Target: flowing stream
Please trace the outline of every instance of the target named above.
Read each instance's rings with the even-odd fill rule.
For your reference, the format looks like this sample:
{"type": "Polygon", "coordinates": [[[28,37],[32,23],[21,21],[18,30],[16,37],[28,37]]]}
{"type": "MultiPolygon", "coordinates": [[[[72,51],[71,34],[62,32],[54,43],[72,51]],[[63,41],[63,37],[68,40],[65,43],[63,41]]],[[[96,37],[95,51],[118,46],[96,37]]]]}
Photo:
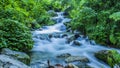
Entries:
{"type": "MultiPolygon", "coordinates": [[[[111,68],[108,65],[101,61],[96,58],[95,59],[94,53],[101,50],[108,50],[113,49],[115,48],[110,48],[98,45],[97,43],[96,45],[94,41],[92,41],[92,45],[89,39],[88,41],[88,38],[85,38],[81,36],[82,37],[78,39],[78,41],[83,45],[79,46],[71,46],[72,42],[68,44],[67,42],[66,44],[67,38],[68,37],[60,37],[65,33],[67,33],[69,37],[70,35],[71,37],[72,33],[68,33],[66,32],[66,28],[64,24],[65,23],[71,22],[69,21],[72,19],[67,18],[64,16],[64,12],[54,12],[58,15],[57,16],[50,18],[55,21],[56,21],[56,24],[55,24],[51,26],[44,26],[43,28],[36,30],[32,32],[33,34],[34,46],[32,50],[31,58],[32,58],[31,60],[32,68],[45,68],[41,66],[45,66],[43,65],[47,64],[47,60],[50,60],[51,64],[56,64],[56,63],[65,65],[66,63],[61,59],[56,58],[57,55],[65,53],[68,53],[74,56],[84,56],[88,58],[90,62],[86,64],[94,68],[111,68]],[[53,34],[57,35],[53,37],[51,37],[49,36],[53,34]]],[[[120,50],[116,49],[117,50],[120,52],[120,50]]]]}

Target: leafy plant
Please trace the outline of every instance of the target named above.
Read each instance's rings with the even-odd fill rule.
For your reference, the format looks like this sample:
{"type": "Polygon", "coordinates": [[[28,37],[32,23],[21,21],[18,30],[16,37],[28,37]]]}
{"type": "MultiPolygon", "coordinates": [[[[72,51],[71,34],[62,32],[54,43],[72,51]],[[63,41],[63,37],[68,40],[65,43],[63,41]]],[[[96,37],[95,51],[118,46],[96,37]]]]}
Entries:
{"type": "Polygon", "coordinates": [[[9,48],[15,50],[23,51],[27,52],[27,51],[31,50],[32,46],[33,48],[33,43],[31,35],[31,33],[27,27],[21,23],[17,21],[8,19],[2,19],[0,23],[1,23],[0,26],[0,34],[1,32],[0,37],[1,37],[0,41],[1,39],[0,48],[9,48]]]}

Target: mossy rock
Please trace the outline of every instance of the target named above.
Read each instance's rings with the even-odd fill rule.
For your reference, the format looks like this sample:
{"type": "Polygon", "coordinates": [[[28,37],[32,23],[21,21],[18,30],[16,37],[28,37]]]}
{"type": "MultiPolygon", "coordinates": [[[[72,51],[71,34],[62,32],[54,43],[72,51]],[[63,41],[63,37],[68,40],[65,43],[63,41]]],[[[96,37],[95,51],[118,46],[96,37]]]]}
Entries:
{"type": "Polygon", "coordinates": [[[14,51],[7,48],[3,48],[1,52],[1,54],[4,54],[12,57],[28,65],[30,64],[30,58],[26,53],[17,51],[14,51]]]}
{"type": "Polygon", "coordinates": [[[115,65],[120,63],[120,54],[115,50],[103,50],[99,51],[95,53],[95,57],[105,62],[113,68],[115,65]]]}

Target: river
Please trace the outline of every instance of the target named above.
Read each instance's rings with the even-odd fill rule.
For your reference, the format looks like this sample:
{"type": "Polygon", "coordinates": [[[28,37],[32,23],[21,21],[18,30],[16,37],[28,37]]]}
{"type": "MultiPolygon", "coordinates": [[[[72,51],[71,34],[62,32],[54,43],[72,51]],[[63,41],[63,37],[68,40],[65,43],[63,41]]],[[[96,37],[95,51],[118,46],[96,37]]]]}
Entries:
{"type": "MultiPolygon", "coordinates": [[[[111,48],[105,47],[95,43],[95,41],[87,39],[89,38],[87,37],[81,37],[84,35],[80,35],[82,36],[77,40],[81,43],[81,46],[72,46],[72,43],[74,42],[66,43],[67,39],[67,37],[74,35],[72,33],[68,33],[66,32],[66,28],[64,24],[65,23],[67,23],[71,21],[71,19],[67,18],[64,16],[64,12],[54,12],[58,15],[54,17],[52,17],[50,18],[56,22],[57,23],[51,26],[45,26],[42,28],[38,29],[34,31],[32,31],[33,34],[34,46],[32,50],[31,59],[32,57],[31,62],[32,66],[33,64],[32,68],[45,68],[41,66],[45,66],[43,65],[46,64],[49,59],[52,65],[53,63],[53,65],[57,63],[60,64],[66,65],[67,64],[63,60],[56,58],[57,55],[65,53],[68,53],[74,56],[84,56],[88,58],[90,62],[86,64],[94,68],[111,68],[108,65],[103,62],[98,60],[94,55],[95,52],[102,50],[108,50],[113,49],[115,48],[111,48]],[[63,37],[61,36],[64,34],[66,33],[69,36],[63,37]],[[54,34],[55,35],[54,37],[50,36],[54,34]]],[[[116,49],[116,50],[120,52],[120,50],[116,49]]]]}

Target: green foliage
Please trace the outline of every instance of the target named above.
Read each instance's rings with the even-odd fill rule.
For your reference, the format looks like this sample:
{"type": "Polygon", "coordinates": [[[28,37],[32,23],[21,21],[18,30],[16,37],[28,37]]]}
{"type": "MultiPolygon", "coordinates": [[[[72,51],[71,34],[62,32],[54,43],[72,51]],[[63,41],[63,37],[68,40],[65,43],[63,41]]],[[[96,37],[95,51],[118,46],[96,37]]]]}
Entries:
{"type": "Polygon", "coordinates": [[[28,27],[31,29],[34,28],[40,28],[40,26],[47,24],[53,24],[53,23],[50,19],[50,17],[48,13],[47,14],[47,9],[45,4],[48,4],[48,0],[47,2],[41,1],[37,0],[39,1],[31,0],[19,0],[21,1],[17,0],[7,0],[9,1],[3,0],[5,1],[1,1],[0,10],[1,10],[0,15],[1,13],[0,19],[3,18],[9,19],[16,20],[20,22],[22,22],[28,27]],[[38,22],[37,23],[36,27],[35,25],[34,27],[34,21],[38,22]]]}
{"type": "MultiPolygon", "coordinates": [[[[82,32],[85,32],[87,27],[88,28],[89,26],[92,26],[92,25],[86,25],[86,24],[92,24],[95,23],[94,19],[95,20],[96,14],[95,11],[88,7],[83,7],[79,10],[78,14],[76,14],[74,15],[75,17],[73,18],[72,22],[71,22],[72,28],[73,30],[76,30],[76,29],[82,32]],[[79,14],[79,15],[78,15],[79,14]]],[[[74,11],[76,10],[73,10],[72,12],[76,13],[74,11]]],[[[72,16],[72,15],[71,15],[72,16]]],[[[85,34],[85,33],[84,34],[85,34]]]]}
{"type": "Polygon", "coordinates": [[[120,20],[120,12],[116,12],[111,15],[110,14],[110,18],[116,21],[120,20]]]}
{"type": "MultiPolygon", "coordinates": [[[[1,0],[0,3],[0,48],[6,48],[6,47],[14,50],[27,51],[28,51],[32,48],[33,44],[31,36],[30,29],[35,29],[39,28],[44,25],[49,25],[54,24],[54,22],[50,20],[50,15],[46,12],[49,10],[50,10],[48,6],[50,6],[53,0],[1,0]]],[[[54,2],[53,4],[55,4],[54,2]]]]}
{"type": "Polygon", "coordinates": [[[107,56],[107,63],[113,68],[115,64],[116,64],[120,63],[120,54],[115,50],[110,50],[108,55],[107,56]]]}
{"type": "Polygon", "coordinates": [[[69,16],[72,20],[68,27],[71,27],[73,31],[74,30],[77,30],[81,32],[85,35],[87,35],[91,38],[89,39],[94,39],[96,42],[104,45],[108,45],[114,47],[120,48],[120,29],[119,31],[120,27],[120,11],[119,13],[120,9],[119,10],[120,6],[120,1],[118,0],[90,0],[70,0],[70,2],[66,3],[69,5],[67,6],[73,7],[67,11],[69,14],[69,16]]]}
{"type": "Polygon", "coordinates": [[[100,51],[96,53],[95,54],[96,58],[97,58],[103,61],[109,65],[110,65],[111,68],[114,68],[114,66],[119,64],[120,62],[120,53],[115,50],[104,50],[100,51]]]}
{"type": "Polygon", "coordinates": [[[6,19],[2,19],[0,23],[0,35],[1,39],[0,37],[1,44],[0,42],[0,48],[9,48],[15,50],[23,51],[27,52],[28,51],[32,48],[33,44],[33,43],[30,31],[29,30],[26,26],[19,22],[14,20],[6,19]]]}

